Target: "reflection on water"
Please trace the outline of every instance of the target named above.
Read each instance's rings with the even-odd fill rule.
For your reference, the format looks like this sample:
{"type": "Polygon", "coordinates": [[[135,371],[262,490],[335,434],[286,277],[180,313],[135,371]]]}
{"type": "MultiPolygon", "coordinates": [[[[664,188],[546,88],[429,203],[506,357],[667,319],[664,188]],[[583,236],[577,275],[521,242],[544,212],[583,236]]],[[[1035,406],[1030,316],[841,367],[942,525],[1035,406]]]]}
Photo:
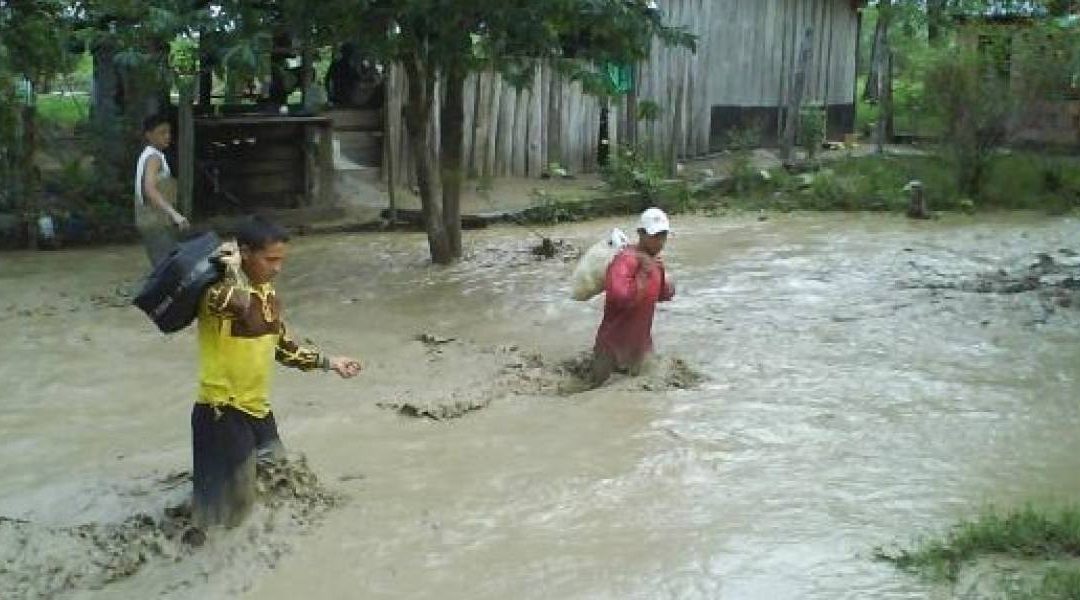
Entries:
{"type": "MultiPolygon", "coordinates": [[[[510,228],[470,234],[472,261],[445,270],[426,266],[422,236],[334,236],[297,240],[281,288],[293,329],[331,350],[361,354],[368,370],[355,382],[295,373],[278,373],[273,399],[287,445],[305,452],[316,471],[349,499],[306,534],[287,538],[290,551],[268,572],[265,559],[234,560],[227,575],[183,562],[157,566],[99,592],[107,598],[249,591],[252,597],[629,598],[922,598],[933,592],[926,584],[869,559],[873,548],[937,530],[983,505],[1062,500],[1078,493],[1075,382],[1079,375],[1077,315],[1065,310],[1046,317],[1036,294],[980,294],[910,285],[926,277],[965,277],[1073,244],[1077,222],[1016,216],[912,224],[895,217],[815,215],[732,220],[680,219],[666,260],[680,288],[676,301],[659,309],[654,338],[665,360],[679,359],[709,377],[694,390],[622,379],[601,390],[564,397],[555,392],[553,366],[590,347],[600,305],[568,300],[570,261],[536,261],[529,232],[510,228]],[[405,418],[378,405],[481,401],[486,408],[449,421],[405,418]],[[424,333],[454,340],[433,348],[416,338],[424,333]]],[[[148,501],[121,494],[131,480],[188,465],[187,414],[194,391],[194,339],[189,332],[165,340],[134,310],[92,301],[130,283],[140,257],[134,249],[0,257],[0,333],[9,343],[0,371],[6,388],[0,412],[0,514],[54,525],[122,519],[148,501]]],[[[583,249],[618,221],[572,225],[547,232],[583,249]]]]}

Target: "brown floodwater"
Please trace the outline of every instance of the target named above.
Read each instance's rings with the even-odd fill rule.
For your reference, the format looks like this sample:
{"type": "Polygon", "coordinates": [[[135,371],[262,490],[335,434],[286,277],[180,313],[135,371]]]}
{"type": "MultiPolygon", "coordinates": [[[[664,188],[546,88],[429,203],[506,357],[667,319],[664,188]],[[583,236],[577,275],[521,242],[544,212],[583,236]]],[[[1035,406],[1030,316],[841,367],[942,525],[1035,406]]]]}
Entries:
{"type": "MultiPolygon", "coordinates": [[[[911,543],[985,507],[1063,502],[1080,494],[1079,312],[1048,309],[1035,293],[980,294],[929,286],[1031,261],[1035,253],[1075,247],[1080,221],[1015,214],[914,223],[882,215],[794,215],[676,218],[665,260],[679,287],[675,302],[660,307],[654,329],[659,356],[651,371],[636,379],[621,377],[599,390],[569,395],[565,365],[591,346],[601,304],[568,299],[572,256],[537,261],[528,250],[538,240],[522,228],[467,233],[470,261],[444,270],[425,263],[426,241],[419,235],[339,235],[297,239],[280,284],[292,330],[332,352],[358,355],[366,370],[356,381],[280,370],[271,396],[286,445],[301,453],[337,502],[310,514],[286,503],[262,508],[245,527],[215,536],[197,551],[155,547],[131,572],[103,574],[102,557],[71,541],[72,526],[117,524],[138,513],[156,514],[187,491],[180,471],[189,467],[189,411],[195,391],[196,352],[193,331],[162,337],[125,299],[144,266],[140,248],[0,254],[0,459],[0,516],[26,522],[0,529],[0,597],[170,598],[242,596],[263,600],[302,598],[732,598],[927,598],[957,594],[872,560],[875,547],[911,543]],[[412,418],[390,409],[403,406],[462,407],[459,418],[412,418]]],[[[544,233],[582,249],[628,218],[548,228],[544,233]]]]}

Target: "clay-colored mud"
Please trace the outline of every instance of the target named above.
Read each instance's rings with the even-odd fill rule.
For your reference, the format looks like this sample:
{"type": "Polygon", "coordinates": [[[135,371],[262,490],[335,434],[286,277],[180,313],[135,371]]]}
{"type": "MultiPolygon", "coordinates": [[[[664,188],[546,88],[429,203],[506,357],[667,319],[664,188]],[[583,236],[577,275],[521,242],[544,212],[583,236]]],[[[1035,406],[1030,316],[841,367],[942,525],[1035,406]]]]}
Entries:
{"type": "Polygon", "coordinates": [[[872,560],[872,548],[935,532],[980,508],[1076,498],[1079,458],[1080,312],[1066,298],[1076,279],[1067,249],[1080,250],[1077,221],[1030,216],[954,217],[920,224],[888,216],[776,215],[763,222],[753,218],[676,218],[666,262],[679,287],[675,302],[659,307],[654,334],[659,355],[639,377],[618,374],[600,390],[582,385],[601,304],[568,299],[574,256],[614,226],[633,228],[627,219],[532,231],[511,227],[467,234],[467,262],[445,269],[428,266],[422,235],[346,235],[296,239],[280,287],[292,331],[335,353],[357,354],[366,367],[360,379],[345,382],[327,374],[277,373],[272,401],[286,446],[309,457],[310,474],[269,484],[274,491],[242,528],[213,535],[198,549],[183,544],[185,478],[173,475],[190,467],[189,413],[195,390],[195,341],[191,331],[164,339],[126,301],[144,261],[139,248],[0,255],[0,383],[0,516],[0,597],[183,598],[699,598],[947,598],[956,595],[872,560]],[[533,252],[544,236],[553,239],[554,259],[533,252]]]}
{"type": "MultiPolygon", "coordinates": [[[[191,480],[189,471],[181,471],[131,487],[125,494],[146,498],[148,504],[163,507],[155,512],[141,512],[116,523],[92,522],[68,526],[50,526],[28,521],[0,517],[0,598],[55,597],[78,590],[103,590],[107,585],[119,583],[150,567],[161,567],[191,559],[199,553],[214,551],[205,547],[207,533],[192,527],[189,492],[191,480]]],[[[247,537],[239,544],[261,553],[273,547],[275,556],[288,550],[292,542],[289,538],[316,523],[321,515],[341,501],[339,496],[323,487],[301,455],[287,461],[259,467],[257,485],[258,507],[252,519],[237,531],[211,530],[208,535],[233,543],[239,536],[247,537]],[[287,527],[288,535],[274,535],[274,529],[287,527]]],[[[228,568],[229,562],[207,569],[205,575],[216,576],[228,568]]]]}

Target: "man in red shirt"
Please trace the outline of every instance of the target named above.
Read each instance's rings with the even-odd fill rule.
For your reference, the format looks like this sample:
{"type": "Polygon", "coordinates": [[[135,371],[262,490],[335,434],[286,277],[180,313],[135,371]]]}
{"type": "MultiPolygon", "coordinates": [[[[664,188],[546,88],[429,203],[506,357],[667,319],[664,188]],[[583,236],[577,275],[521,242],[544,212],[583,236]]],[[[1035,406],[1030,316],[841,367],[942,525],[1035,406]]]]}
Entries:
{"type": "Polygon", "coordinates": [[[652,350],[651,329],[657,301],[670,301],[674,295],[674,286],[666,275],[660,255],[670,230],[669,218],[660,208],[648,208],[641,216],[638,230],[639,240],[637,244],[628,246],[618,253],[609,266],[606,275],[604,317],[596,336],[592,374],[592,386],[602,385],[614,370],[626,370],[635,375],[652,350]]]}

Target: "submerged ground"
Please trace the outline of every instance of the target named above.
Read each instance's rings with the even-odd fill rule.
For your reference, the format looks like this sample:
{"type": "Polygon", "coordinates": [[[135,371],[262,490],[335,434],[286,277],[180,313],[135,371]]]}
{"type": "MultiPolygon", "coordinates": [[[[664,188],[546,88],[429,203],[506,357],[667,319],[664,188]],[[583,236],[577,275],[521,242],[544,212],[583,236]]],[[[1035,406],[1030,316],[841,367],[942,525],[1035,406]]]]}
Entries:
{"type": "Polygon", "coordinates": [[[627,218],[543,230],[565,244],[554,261],[533,257],[534,234],[515,227],[468,233],[469,261],[446,270],[428,266],[422,235],[341,235],[297,239],[280,286],[293,330],[332,351],[358,354],[367,368],[357,381],[289,372],[277,374],[273,401],[286,444],[308,459],[265,485],[267,502],[244,528],[214,537],[205,549],[185,550],[176,537],[190,459],[188,417],[196,384],[193,332],[164,338],[125,300],[145,260],[135,247],[0,256],[0,339],[5,339],[0,406],[0,597],[207,597],[245,593],[254,598],[922,598],[961,595],[873,560],[874,548],[940,530],[982,506],[1064,501],[1078,494],[1080,333],[1068,293],[1080,221],[1013,214],[914,223],[889,215],[789,215],[677,219],[666,261],[680,288],[676,301],[659,310],[654,336],[661,354],[650,374],[572,395],[575,362],[590,345],[601,306],[567,299],[574,254],[627,218]]]}

